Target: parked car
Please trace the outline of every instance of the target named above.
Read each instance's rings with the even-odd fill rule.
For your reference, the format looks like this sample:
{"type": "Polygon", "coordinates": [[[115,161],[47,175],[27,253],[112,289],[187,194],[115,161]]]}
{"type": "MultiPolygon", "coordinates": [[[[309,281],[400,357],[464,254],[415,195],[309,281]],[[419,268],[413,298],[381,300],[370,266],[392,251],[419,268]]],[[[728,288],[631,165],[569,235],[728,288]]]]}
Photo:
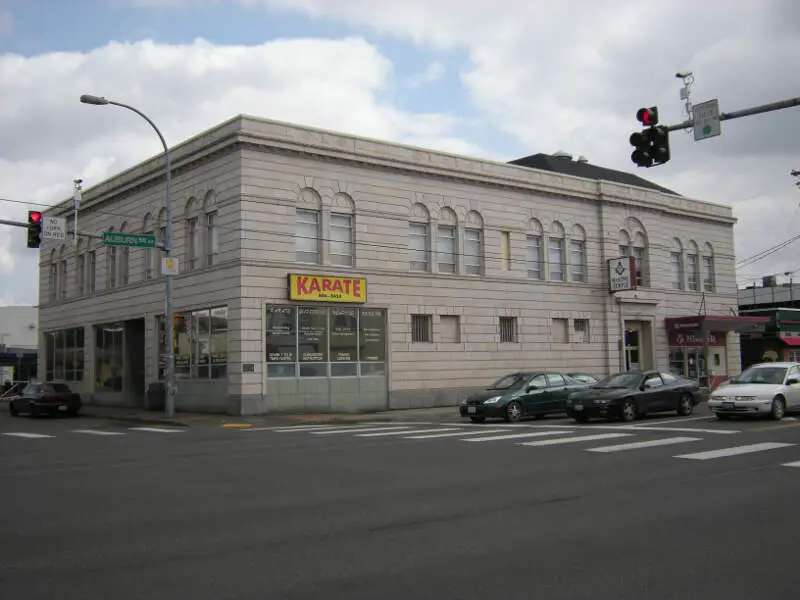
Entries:
{"type": "Polygon", "coordinates": [[[525,417],[533,416],[539,418],[551,413],[564,413],[566,409],[566,399],[571,392],[586,388],[588,384],[573,379],[563,373],[535,371],[537,372],[518,372],[505,375],[494,382],[484,390],[473,394],[461,401],[459,411],[461,416],[470,418],[473,422],[481,422],[488,418],[501,418],[509,422],[515,422],[525,417]]]}
{"type": "Polygon", "coordinates": [[[77,416],[81,407],[81,396],[71,390],[66,383],[28,383],[22,391],[21,395],[12,398],[9,404],[9,411],[12,416],[17,416],[22,413],[26,413],[33,417],[45,414],[64,413],[70,416],[77,416]]]}
{"type": "Polygon", "coordinates": [[[587,373],[568,373],[568,376],[575,380],[590,384],[598,383],[599,378],[587,373]]]}
{"type": "Polygon", "coordinates": [[[649,413],[665,411],[674,411],[683,416],[689,416],[703,397],[697,382],[668,373],[653,371],[634,371],[614,374],[586,389],[571,394],[567,401],[567,411],[569,416],[580,422],[587,422],[592,418],[618,418],[624,421],[632,421],[649,413]]]}
{"type": "Polygon", "coordinates": [[[733,379],[729,380],[714,390],[709,398],[708,405],[717,418],[723,420],[733,415],[769,415],[776,420],[781,420],[787,411],[800,411],[800,364],[791,362],[783,363],[764,363],[751,366],[733,379]]]}

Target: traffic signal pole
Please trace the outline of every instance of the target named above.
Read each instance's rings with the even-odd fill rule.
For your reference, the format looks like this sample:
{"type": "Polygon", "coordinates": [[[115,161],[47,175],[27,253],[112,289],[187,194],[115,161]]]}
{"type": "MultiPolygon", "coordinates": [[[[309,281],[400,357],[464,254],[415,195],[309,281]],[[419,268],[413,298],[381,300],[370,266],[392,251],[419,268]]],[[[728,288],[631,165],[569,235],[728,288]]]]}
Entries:
{"type": "MultiPolygon", "coordinates": [[[[723,112],[719,114],[719,121],[731,120],[775,111],[800,106],[800,97],[796,97],[790,99],[740,110],[728,113],[723,112]]],[[[675,131],[689,128],[694,126],[694,120],[691,119],[677,125],[665,126],[666,131],[675,131]]]]}
{"type": "Polygon", "coordinates": [[[23,222],[15,221],[0,219],[0,225],[6,225],[20,227],[28,229],[28,224],[23,222]]]}

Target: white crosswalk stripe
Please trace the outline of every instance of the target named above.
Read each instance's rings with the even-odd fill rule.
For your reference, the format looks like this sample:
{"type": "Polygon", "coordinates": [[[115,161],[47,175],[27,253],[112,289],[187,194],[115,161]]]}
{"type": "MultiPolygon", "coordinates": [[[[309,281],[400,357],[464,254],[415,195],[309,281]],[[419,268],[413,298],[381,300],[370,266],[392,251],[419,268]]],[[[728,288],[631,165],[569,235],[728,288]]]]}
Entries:
{"type": "Polygon", "coordinates": [[[132,431],[137,431],[157,433],[181,433],[186,430],[180,429],[167,428],[153,427],[133,427],[128,429],[132,431]]]}
{"type": "Polygon", "coordinates": [[[459,441],[472,442],[485,442],[514,439],[560,435],[571,433],[571,431],[547,430],[549,431],[544,431],[520,433],[497,435],[486,437],[480,437],[464,438],[459,441]]]}
{"type": "Polygon", "coordinates": [[[800,467],[800,461],[795,461],[791,462],[782,464],[782,466],[789,467],[800,467]]]}
{"type": "Polygon", "coordinates": [[[126,435],[122,432],[119,432],[102,430],[82,429],[77,430],[72,430],[72,433],[92,435],[101,436],[113,436],[126,435]]]}
{"type": "Polygon", "coordinates": [[[412,428],[404,428],[402,429],[394,430],[394,429],[387,431],[385,430],[377,432],[367,433],[354,433],[355,437],[371,437],[394,436],[405,435],[419,431],[419,430],[412,428]]]}
{"type": "Polygon", "coordinates": [[[586,449],[587,452],[607,453],[655,447],[685,443],[697,441],[701,441],[703,438],[687,437],[674,437],[672,438],[667,438],[637,442],[633,442],[608,446],[603,446],[586,449]]]}
{"type": "Polygon", "coordinates": [[[604,439],[611,439],[615,438],[628,437],[634,435],[629,433],[608,433],[604,434],[600,434],[579,436],[575,437],[540,440],[529,442],[523,442],[518,445],[533,447],[557,445],[563,444],[574,443],[604,439]]]}
{"type": "Polygon", "coordinates": [[[761,443],[750,444],[719,449],[680,455],[673,457],[677,458],[695,460],[708,460],[753,453],[794,446],[797,445],[792,443],[770,442],[763,442],[761,443]]]}
{"type": "Polygon", "coordinates": [[[311,435],[331,435],[357,432],[359,433],[376,431],[388,431],[394,429],[407,429],[407,427],[387,427],[385,426],[381,427],[355,428],[351,426],[344,428],[340,428],[325,430],[312,431],[308,432],[311,435]]]}
{"type": "Polygon", "coordinates": [[[51,438],[55,436],[50,435],[34,433],[18,432],[5,432],[1,434],[5,436],[24,438],[29,439],[36,439],[51,438]]]}
{"type": "Polygon", "coordinates": [[[431,433],[437,430],[429,430],[424,434],[408,436],[403,439],[422,440],[427,439],[446,438],[470,435],[481,435],[485,434],[507,432],[509,429],[483,429],[468,431],[453,429],[441,429],[439,433],[431,433]]]}

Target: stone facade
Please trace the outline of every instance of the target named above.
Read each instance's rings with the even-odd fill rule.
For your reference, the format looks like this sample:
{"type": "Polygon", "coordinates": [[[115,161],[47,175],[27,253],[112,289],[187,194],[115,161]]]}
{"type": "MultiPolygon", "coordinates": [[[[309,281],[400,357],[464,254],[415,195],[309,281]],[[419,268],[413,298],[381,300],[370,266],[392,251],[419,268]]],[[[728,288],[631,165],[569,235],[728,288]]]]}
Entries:
{"type": "MultiPolygon", "coordinates": [[[[227,378],[179,381],[178,409],[246,414],[303,409],[335,409],[397,408],[453,404],[459,395],[514,369],[554,369],[605,374],[620,369],[624,357],[619,326],[639,328],[639,365],[667,370],[669,363],[664,317],[708,313],[728,314],[737,305],[731,208],[604,181],[590,180],[240,116],[173,148],[174,254],[180,261],[180,275],[174,278],[176,312],[227,305],[227,378]],[[265,305],[287,303],[287,273],[306,273],[367,278],[367,306],[387,310],[387,371],[365,403],[345,401],[358,392],[337,380],[318,381],[306,389],[301,378],[290,383],[266,376],[265,305]],[[606,261],[620,256],[620,246],[643,248],[641,288],[611,296],[606,261]],[[683,259],[713,257],[713,277],[708,291],[690,291],[686,263],[678,285],[670,267],[676,250],[683,259]],[[298,262],[298,210],[318,216],[317,263],[298,262]],[[410,223],[426,224],[424,259],[411,266],[410,223]],[[437,251],[447,230],[455,232],[455,272],[443,272],[447,257],[437,251]],[[353,256],[343,261],[341,217],[350,216],[353,256]],[[412,320],[430,327],[424,341],[414,341],[412,320]],[[189,222],[198,218],[193,254],[189,222]],[[537,238],[541,246],[540,263],[531,259],[537,238]],[[205,228],[206,215],[214,213],[213,234],[205,228]],[[304,398],[306,392],[323,400],[310,405],[304,398]],[[560,244],[563,261],[553,258],[560,244]],[[583,255],[571,241],[583,242],[583,255]]],[[[127,404],[140,403],[141,385],[108,393],[97,392],[92,325],[142,319],[145,387],[158,379],[156,316],[164,313],[164,280],[156,271],[147,279],[159,252],[136,248],[111,255],[100,240],[81,239],[77,256],[84,257],[89,240],[95,254],[95,290],[87,290],[89,262],[79,269],[74,245],[47,241],[41,249],[40,326],[43,333],[85,327],[84,374],[76,386],[92,401],[127,404]],[[109,264],[115,265],[112,286],[109,264]]],[[[105,231],[156,232],[164,202],[163,162],[157,156],[86,191],[78,226],[85,234],[105,231]]],[[[729,334],[724,369],[732,374],[739,369],[738,335],[729,334]]],[[[69,217],[71,201],[50,213],[69,217]]]]}

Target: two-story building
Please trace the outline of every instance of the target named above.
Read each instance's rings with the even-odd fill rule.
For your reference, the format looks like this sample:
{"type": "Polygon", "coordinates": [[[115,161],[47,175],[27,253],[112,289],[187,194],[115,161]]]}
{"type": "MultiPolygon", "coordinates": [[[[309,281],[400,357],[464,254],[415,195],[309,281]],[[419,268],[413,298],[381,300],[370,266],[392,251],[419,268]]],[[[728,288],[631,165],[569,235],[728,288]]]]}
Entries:
{"type": "MultiPolygon", "coordinates": [[[[464,393],[515,369],[557,369],[605,374],[619,370],[655,367],[690,375],[701,348],[706,363],[711,343],[715,358],[697,378],[739,372],[739,349],[736,318],[711,318],[736,312],[732,215],[729,207],[686,198],[632,176],[561,156],[535,155],[509,165],[244,116],[238,116],[173,148],[174,248],[180,274],[174,276],[177,409],[244,414],[291,410],[354,411],[453,404],[464,393]],[[608,260],[633,255],[637,289],[610,294],[608,260]]],[[[40,321],[43,334],[40,376],[68,381],[94,403],[141,405],[151,385],[163,378],[164,328],[164,280],[160,249],[104,246],[99,238],[79,237],[77,243],[47,241],[41,250],[40,321]]],[[[85,191],[78,221],[81,233],[128,232],[165,236],[165,193],[162,158],[157,156],[85,191]]],[[[47,213],[72,220],[72,200],[47,213]]]]}

